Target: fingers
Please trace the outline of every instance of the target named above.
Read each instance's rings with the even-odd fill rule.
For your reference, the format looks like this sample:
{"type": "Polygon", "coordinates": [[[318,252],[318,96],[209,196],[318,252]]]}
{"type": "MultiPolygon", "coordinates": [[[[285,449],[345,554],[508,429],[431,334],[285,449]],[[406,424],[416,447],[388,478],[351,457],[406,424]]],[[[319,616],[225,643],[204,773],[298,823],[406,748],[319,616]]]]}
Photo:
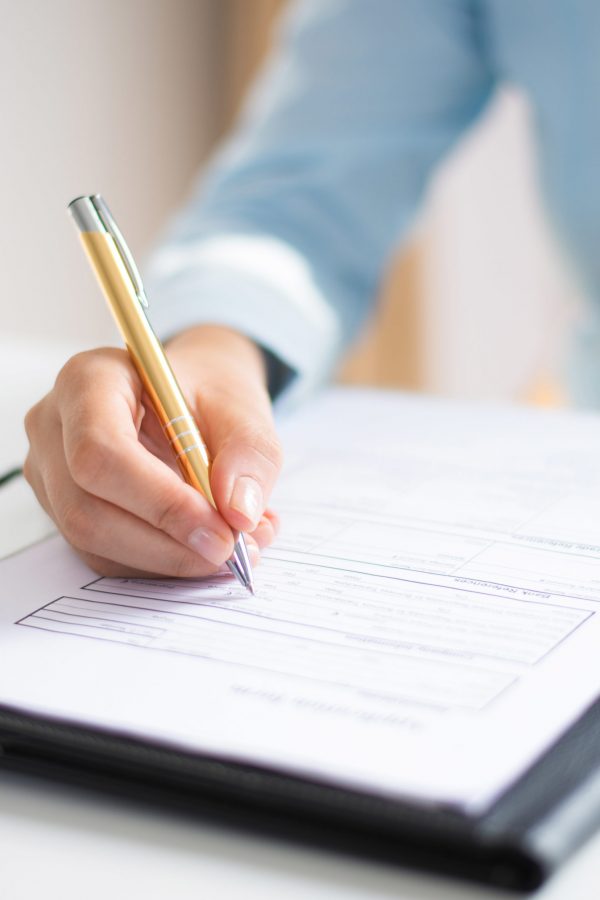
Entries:
{"type": "Polygon", "coordinates": [[[255,417],[252,421],[245,418],[246,410],[231,410],[239,413],[236,423],[217,434],[211,474],[211,483],[219,511],[232,527],[251,532],[258,526],[281,467],[281,453],[272,424],[264,419],[260,428],[255,417]]]}
{"type": "Polygon", "coordinates": [[[77,397],[73,398],[74,386],[72,377],[67,389],[59,389],[57,398],[63,433],[64,453],[69,474],[82,490],[132,513],[156,529],[162,531],[215,565],[220,565],[230,556],[233,549],[233,537],[230,528],[202,495],[188,485],[140,442],[132,413],[129,386],[123,384],[123,373],[116,367],[96,366],[91,363],[77,374],[77,397]]]}
{"type": "Polygon", "coordinates": [[[212,572],[229,558],[234,547],[231,530],[206,500],[141,445],[137,433],[141,418],[140,387],[125,355],[115,351],[99,351],[74,358],[62,372],[52,393],[28,413],[26,425],[31,447],[26,466],[26,475],[40,502],[75,549],[136,570],[198,577],[212,572]]]}
{"type": "Polygon", "coordinates": [[[171,351],[176,373],[183,372],[183,380],[189,381],[188,373],[193,366],[199,369],[198,359],[202,358],[202,369],[194,382],[191,397],[196,417],[212,458],[211,485],[219,512],[233,529],[250,532],[257,528],[265,511],[272,489],[282,466],[282,453],[273,422],[270,400],[265,385],[264,364],[259,350],[245,338],[223,329],[206,329],[199,329],[202,348],[199,354],[198,336],[193,344],[189,336],[173,344],[171,351]]]}
{"type": "MultiPolygon", "coordinates": [[[[129,564],[124,565],[107,558],[75,548],[79,556],[92,570],[105,577],[120,578],[164,578],[166,573],[156,570],[136,570],[129,564]]],[[[259,548],[253,537],[246,535],[246,544],[251,564],[253,568],[260,564],[260,555],[259,548]]],[[[215,570],[208,572],[207,576],[226,576],[230,581],[233,577],[228,567],[224,565],[215,570]]],[[[207,577],[202,575],[197,577],[207,577]]]]}
{"type": "Polygon", "coordinates": [[[210,574],[223,565],[233,551],[233,529],[252,533],[248,540],[252,563],[257,564],[259,550],[274,541],[278,519],[265,507],[281,464],[281,453],[272,422],[269,398],[265,390],[262,356],[249,341],[224,329],[202,328],[191,344],[176,351],[185,391],[192,404],[213,459],[211,479],[218,511],[172,469],[169,447],[151,409],[146,411],[141,383],[125,352],[114,350],[93,351],[75,356],[60,373],[53,391],[28,413],[26,425],[31,447],[26,464],[26,475],[41,503],[67,539],[96,571],[194,577],[210,574]]]}
{"type": "MultiPolygon", "coordinates": [[[[60,445],[60,432],[56,430],[46,438],[46,462],[42,461],[33,477],[34,483],[41,475],[42,485],[35,484],[40,499],[64,536],[80,553],[107,559],[129,571],[159,572],[163,575],[178,577],[202,577],[213,572],[217,564],[207,560],[172,537],[129,512],[82,489],[72,478],[60,445]]],[[[225,553],[218,565],[224,563],[230,553],[225,553]]]]}
{"type": "Polygon", "coordinates": [[[279,520],[275,513],[271,510],[267,509],[261,518],[256,529],[250,535],[246,535],[247,540],[253,539],[261,550],[271,545],[274,541],[278,533],[279,527],[279,520]]]}

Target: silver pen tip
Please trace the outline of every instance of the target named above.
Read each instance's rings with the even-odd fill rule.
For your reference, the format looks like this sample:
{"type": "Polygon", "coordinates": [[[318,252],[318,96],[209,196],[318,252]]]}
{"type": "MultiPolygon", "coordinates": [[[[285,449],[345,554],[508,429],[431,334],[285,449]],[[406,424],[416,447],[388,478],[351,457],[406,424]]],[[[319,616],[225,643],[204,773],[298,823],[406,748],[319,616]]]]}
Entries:
{"type": "Polygon", "coordinates": [[[233,556],[226,562],[230,572],[249,593],[254,596],[255,592],[252,575],[252,570],[246,555],[239,554],[235,550],[233,556]]]}

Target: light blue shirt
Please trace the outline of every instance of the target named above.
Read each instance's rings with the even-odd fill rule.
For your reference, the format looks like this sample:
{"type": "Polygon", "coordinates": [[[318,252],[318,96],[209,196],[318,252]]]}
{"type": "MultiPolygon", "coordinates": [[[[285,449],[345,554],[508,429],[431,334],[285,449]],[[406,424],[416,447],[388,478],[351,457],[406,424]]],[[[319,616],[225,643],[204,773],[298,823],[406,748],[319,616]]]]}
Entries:
{"type": "Polygon", "coordinates": [[[577,402],[600,406],[600,0],[306,0],[294,4],[285,18],[277,50],[255,88],[235,134],[217,156],[185,210],[178,217],[155,256],[148,278],[155,326],[163,338],[202,321],[230,325],[252,337],[294,371],[287,390],[302,391],[326,377],[369,313],[386,262],[410,227],[434,167],[486,107],[499,84],[510,81],[524,88],[531,101],[542,177],[549,213],[575,262],[590,301],[586,321],[574,341],[573,396],[577,402]]]}

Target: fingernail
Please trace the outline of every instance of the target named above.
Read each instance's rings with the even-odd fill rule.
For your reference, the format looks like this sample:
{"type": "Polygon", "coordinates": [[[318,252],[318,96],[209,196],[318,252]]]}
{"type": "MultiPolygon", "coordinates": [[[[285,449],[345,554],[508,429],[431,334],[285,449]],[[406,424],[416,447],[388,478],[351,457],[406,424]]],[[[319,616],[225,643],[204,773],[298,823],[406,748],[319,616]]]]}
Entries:
{"type": "Polygon", "coordinates": [[[241,476],[236,480],[230,500],[230,508],[240,513],[249,520],[250,523],[253,528],[258,521],[262,512],[263,504],[263,495],[262,490],[258,482],[252,476],[241,476]]]}
{"type": "Polygon", "coordinates": [[[202,528],[198,528],[191,533],[188,538],[188,543],[189,547],[213,565],[221,565],[226,557],[228,548],[226,542],[216,533],[202,528]]]}
{"type": "Polygon", "coordinates": [[[266,516],[263,516],[260,521],[260,525],[269,525],[273,531],[274,535],[277,536],[279,532],[280,528],[280,524],[278,518],[266,516]]]}

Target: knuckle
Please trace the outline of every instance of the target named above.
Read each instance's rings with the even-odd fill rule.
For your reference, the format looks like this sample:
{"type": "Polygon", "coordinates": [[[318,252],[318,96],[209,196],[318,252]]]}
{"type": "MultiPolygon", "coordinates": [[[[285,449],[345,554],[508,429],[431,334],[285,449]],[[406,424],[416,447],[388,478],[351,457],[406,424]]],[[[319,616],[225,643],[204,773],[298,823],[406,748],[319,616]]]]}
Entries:
{"type": "Polygon", "coordinates": [[[75,482],[81,487],[92,492],[94,488],[109,472],[114,460],[114,450],[102,435],[89,428],[84,434],[80,435],[68,451],[68,463],[71,474],[75,482]]]}
{"type": "Polygon", "coordinates": [[[23,475],[25,479],[30,486],[33,486],[32,482],[33,476],[33,470],[34,468],[30,453],[28,453],[24,461],[23,466],[23,475]]]}
{"type": "Polygon", "coordinates": [[[120,366],[124,363],[129,367],[130,365],[126,351],[114,348],[97,348],[90,350],[82,351],[70,357],[60,370],[55,382],[55,387],[60,395],[63,391],[71,393],[92,384],[108,370],[113,371],[116,365],[120,366]]]}
{"type": "Polygon", "coordinates": [[[248,447],[266,462],[270,468],[277,472],[281,469],[283,462],[283,453],[281,445],[276,436],[266,430],[262,430],[254,425],[242,428],[234,437],[236,443],[241,443],[248,447]]]}
{"type": "Polygon", "coordinates": [[[63,366],[59,372],[56,381],[57,388],[61,389],[72,383],[79,383],[86,374],[90,366],[90,362],[94,355],[94,351],[82,351],[71,357],[63,366]]]}
{"type": "Polygon", "coordinates": [[[81,549],[90,549],[93,541],[94,527],[93,519],[88,510],[83,504],[72,503],[61,511],[59,522],[62,533],[71,544],[81,549]]]}
{"type": "Polygon", "coordinates": [[[36,428],[39,417],[39,411],[40,403],[38,403],[29,409],[24,418],[24,425],[27,437],[31,443],[36,428]]]}
{"type": "Polygon", "coordinates": [[[176,523],[183,520],[186,509],[186,500],[177,496],[166,498],[158,506],[153,524],[158,529],[167,533],[172,534],[176,531],[176,523]]]}
{"type": "Polygon", "coordinates": [[[281,445],[276,437],[262,433],[259,433],[254,436],[253,446],[257,453],[262,457],[277,471],[281,469],[283,462],[283,453],[281,445]]]}

